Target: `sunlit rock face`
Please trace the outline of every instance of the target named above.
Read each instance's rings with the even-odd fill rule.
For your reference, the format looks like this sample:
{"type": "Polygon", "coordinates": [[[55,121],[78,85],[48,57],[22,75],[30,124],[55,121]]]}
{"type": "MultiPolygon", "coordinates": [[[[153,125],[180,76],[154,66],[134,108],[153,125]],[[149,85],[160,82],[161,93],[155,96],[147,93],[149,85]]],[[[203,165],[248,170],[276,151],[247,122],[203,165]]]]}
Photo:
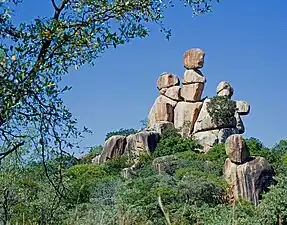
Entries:
{"type": "Polygon", "coordinates": [[[229,158],[225,162],[223,170],[224,177],[229,184],[231,188],[234,199],[237,201],[241,199],[246,199],[252,202],[256,205],[258,205],[262,193],[271,185],[273,181],[274,171],[271,166],[265,158],[261,157],[252,157],[246,147],[244,139],[240,135],[236,134],[229,137],[226,142],[226,152],[229,158]]]}

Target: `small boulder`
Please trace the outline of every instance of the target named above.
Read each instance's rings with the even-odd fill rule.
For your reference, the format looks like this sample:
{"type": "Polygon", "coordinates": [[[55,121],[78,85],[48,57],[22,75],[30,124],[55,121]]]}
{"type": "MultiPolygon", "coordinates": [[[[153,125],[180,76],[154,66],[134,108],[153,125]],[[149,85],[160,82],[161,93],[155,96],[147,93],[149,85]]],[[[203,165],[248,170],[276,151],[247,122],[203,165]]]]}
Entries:
{"type": "Polygon", "coordinates": [[[194,48],[186,51],[183,58],[184,66],[187,69],[195,69],[202,68],[204,65],[204,60],[205,54],[202,50],[198,48],[194,48]]]}
{"type": "Polygon", "coordinates": [[[186,84],[182,85],[181,94],[181,96],[185,101],[190,102],[197,102],[201,100],[202,95],[204,87],[204,83],[195,83],[191,84],[186,84]]]}
{"type": "Polygon", "coordinates": [[[174,118],[174,107],[176,106],[177,102],[166,97],[167,96],[160,95],[155,101],[150,111],[148,118],[149,123],[149,127],[151,127],[158,122],[162,121],[173,122],[174,118]]]}
{"type": "Polygon", "coordinates": [[[248,149],[247,148],[244,138],[239,134],[234,134],[230,136],[229,136],[226,141],[225,144],[225,149],[229,159],[233,162],[239,164],[243,163],[249,158],[250,154],[248,149]]]}
{"type": "Polygon", "coordinates": [[[234,92],[234,90],[231,85],[227,82],[225,81],[223,81],[219,83],[216,90],[217,94],[217,96],[226,96],[230,98],[231,98],[234,92]]]}
{"type": "Polygon", "coordinates": [[[160,90],[164,88],[168,88],[174,86],[179,86],[180,82],[179,78],[175,75],[170,73],[164,72],[166,73],[161,74],[157,81],[157,88],[160,90]]]}
{"type": "Polygon", "coordinates": [[[182,82],[182,84],[186,84],[199,83],[206,83],[206,79],[205,78],[201,72],[202,71],[197,70],[189,69],[191,70],[186,70],[183,77],[182,82]]]}
{"type": "Polygon", "coordinates": [[[236,101],[236,105],[237,113],[240,115],[248,115],[250,111],[250,104],[249,106],[248,102],[244,101],[236,101]]]}
{"type": "Polygon", "coordinates": [[[172,86],[174,87],[167,88],[167,89],[164,94],[167,97],[175,101],[181,101],[182,99],[181,95],[180,97],[181,87],[179,86],[172,86]]]}

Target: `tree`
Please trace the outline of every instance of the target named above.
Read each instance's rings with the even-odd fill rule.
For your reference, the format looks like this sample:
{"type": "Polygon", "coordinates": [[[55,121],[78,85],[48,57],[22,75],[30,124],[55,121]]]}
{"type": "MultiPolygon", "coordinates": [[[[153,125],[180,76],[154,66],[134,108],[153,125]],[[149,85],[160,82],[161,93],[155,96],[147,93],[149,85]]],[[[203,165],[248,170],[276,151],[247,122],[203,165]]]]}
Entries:
{"type": "MultiPolygon", "coordinates": [[[[22,0],[0,0],[0,7],[0,110],[0,139],[4,150],[0,154],[0,160],[18,150],[21,146],[30,144],[32,151],[38,153],[43,161],[47,160],[57,153],[62,155],[66,148],[72,148],[76,146],[74,141],[83,136],[76,126],[76,120],[65,106],[61,98],[63,93],[72,87],[60,88],[59,82],[69,69],[73,68],[77,69],[84,64],[93,64],[94,60],[102,54],[106,49],[120,45],[137,38],[144,38],[148,36],[149,32],[147,25],[151,23],[157,24],[168,39],[171,31],[163,25],[163,18],[164,10],[172,5],[172,1],[152,0],[116,0],[112,1],[104,0],[50,0],[54,11],[52,17],[36,18],[30,23],[15,24],[13,18],[13,12],[24,4],[22,0]]],[[[184,5],[193,7],[193,14],[210,12],[212,0],[185,0],[184,5]]],[[[85,127],[84,131],[88,131],[85,127]]]]}

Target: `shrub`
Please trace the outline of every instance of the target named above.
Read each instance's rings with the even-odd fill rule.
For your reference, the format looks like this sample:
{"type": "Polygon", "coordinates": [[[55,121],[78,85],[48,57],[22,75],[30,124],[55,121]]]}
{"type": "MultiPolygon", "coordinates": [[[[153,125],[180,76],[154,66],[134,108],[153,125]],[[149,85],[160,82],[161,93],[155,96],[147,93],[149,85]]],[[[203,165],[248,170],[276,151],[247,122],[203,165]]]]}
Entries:
{"type": "Polygon", "coordinates": [[[210,102],[207,102],[207,110],[212,119],[214,123],[219,124],[228,124],[234,117],[236,110],[236,103],[232,100],[231,100],[226,96],[215,96],[217,97],[210,98],[210,102]]]}
{"type": "Polygon", "coordinates": [[[109,170],[110,167],[104,165],[86,164],[80,164],[70,168],[65,174],[68,179],[69,177],[70,195],[70,201],[75,204],[87,202],[89,201],[92,190],[99,184],[103,183],[112,179],[117,179],[113,170],[109,170]]]}
{"type": "Polygon", "coordinates": [[[194,139],[190,138],[185,138],[178,134],[176,130],[170,130],[166,132],[165,132],[161,138],[158,145],[153,153],[153,157],[158,157],[167,155],[171,155],[179,152],[190,151],[197,151],[197,150],[200,146],[194,139]]]}
{"type": "Polygon", "coordinates": [[[128,129],[123,129],[122,127],[121,129],[117,131],[113,131],[106,134],[105,140],[107,140],[111,137],[116,135],[120,135],[127,136],[131,134],[135,134],[139,131],[132,128],[128,129]]]}

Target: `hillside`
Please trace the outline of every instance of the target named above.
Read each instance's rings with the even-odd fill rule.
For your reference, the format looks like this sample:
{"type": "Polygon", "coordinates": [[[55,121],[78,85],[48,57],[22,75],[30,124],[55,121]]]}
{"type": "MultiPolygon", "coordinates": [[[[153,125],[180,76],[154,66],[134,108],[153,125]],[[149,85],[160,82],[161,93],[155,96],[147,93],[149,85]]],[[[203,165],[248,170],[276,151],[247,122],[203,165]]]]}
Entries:
{"type": "Polygon", "coordinates": [[[186,51],[184,58],[184,64],[186,71],[182,80],[182,88],[178,76],[170,73],[161,74],[156,84],[160,94],[151,108],[146,126],[142,130],[122,129],[107,133],[104,146],[95,146],[89,153],[78,159],[68,154],[57,155],[44,163],[30,159],[25,164],[25,159],[20,159],[17,154],[3,160],[0,179],[0,214],[1,224],[83,224],[113,225],[152,224],[157,225],[166,224],[179,225],[196,224],[219,225],[268,224],[281,225],[287,223],[287,203],[285,199],[287,195],[287,140],[282,140],[271,148],[265,147],[261,141],[255,138],[244,139],[242,135],[245,130],[241,116],[249,114],[250,106],[246,101],[231,100],[234,90],[227,81],[219,82],[215,97],[201,99],[202,92],[206,81],[204,76],[200,71],[204,63],[204,54],[199,48],[186,51]],[[18,163],[19,159],[23,162],[20,167],[18,163]]]}

